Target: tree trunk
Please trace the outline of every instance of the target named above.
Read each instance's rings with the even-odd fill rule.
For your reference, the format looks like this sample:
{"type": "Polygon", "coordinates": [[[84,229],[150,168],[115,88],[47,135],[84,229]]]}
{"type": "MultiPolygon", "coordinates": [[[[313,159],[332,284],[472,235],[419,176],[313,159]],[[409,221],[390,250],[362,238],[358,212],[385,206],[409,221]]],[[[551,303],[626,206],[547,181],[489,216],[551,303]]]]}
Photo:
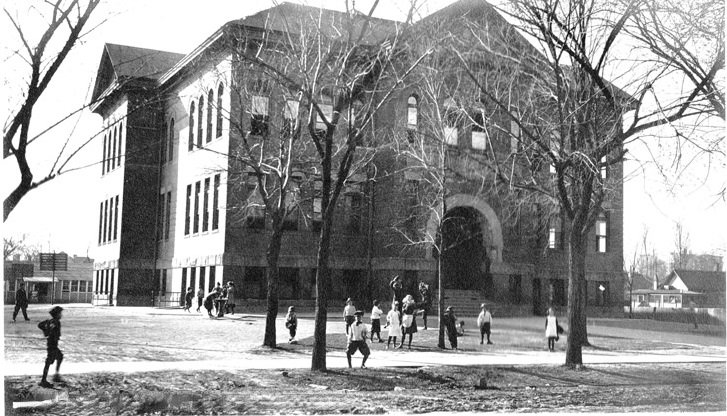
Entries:
{"type": "Polygon", "coordinates": [[[331,235],[332,219],[327,215],[323,220],[319,243],[318,251],[316,285],[316,303],[315,316],[314,339],[312,355],[311,370],[318,371],[326,371],[326,342],[327,308],[328,292],[330,276],[329,264],[329,252],[331,235]]]}
{"type": "Polygon", "coordinates": [[[576,231],[573,230],[581,227],[570,227],[568,246],[568,276],[569,280],[568,291],[568,315],[569,331],[567,339],[566,360],[565,364],[570,367],[579,366],[583,364],[582,359],[582,347],[584,340],[586,340],[585,309],[584,307],[585,303],[583,286],[585,282],[585,272],[586,244],[585,237],[576,231]]]}
{"type": "Polygon", "coordinates": [[[279,307],[279,269],[278,264],[282,238],[283,233],[282,228],[282,221],[274,221],[273,228],[273,232],[268,244],[266,255],[267,265],[267,310],[265,332],[263,345],[269,347],[274,348],[277,346],[276,341],[276,323],[279,307]]]}

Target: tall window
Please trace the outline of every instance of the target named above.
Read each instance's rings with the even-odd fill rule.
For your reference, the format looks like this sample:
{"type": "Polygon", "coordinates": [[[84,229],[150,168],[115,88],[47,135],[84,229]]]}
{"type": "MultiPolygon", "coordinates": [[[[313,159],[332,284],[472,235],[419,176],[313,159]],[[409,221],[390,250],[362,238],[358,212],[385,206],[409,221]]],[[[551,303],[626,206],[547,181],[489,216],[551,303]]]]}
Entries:
{"type": "Polygon", "coordinates": [[[166,202],[164,193],[159,195],[159,203],[157,217],[157,231],[156,229],[157,237],[157,242],[163,239],[164,216],[165,206],[165,202],[166,202]]]}
{"type": "Polygon", "coordinates": [[[251,115],[251,135],[266,136],[268,132],[269,115],[268,111],[269,99],[268,97],[260,96],[254,95],[256,96],[252,96],[251,115]]]}
{"type": "Polygon", "coordinates": [[[104,208],[104,202],[100,203],[99,217],[99,221],[98,240],[99,246],[102,242],[103,234],[102,236],[103,228],[104,208]]]}
{"type": "Polygon", "coordinates": [[[604,180],[608,178],[608,174],[607,157],[603,156],[600,161],[601,163],[600,171],[601,179],[605,179],[604,180]]]}
{"type": "Polygon", "coordinates": [[[195,183],[194,197],[194,201],[193,224],[193,233],[199,233],[200,213],[199,209],[200,207],[200,202],[201,184],[200,180],[195,183]]]}
{"type": "Polygon", "coordinates": [[[112,171],[116,166],[116,146],[117,140],[118,126],[114,129],[113,140],[111,148],[110,163],[112,171]]]}
{"type": "Polygon", "coordinates": [[[299,102],[295,100],[286,100],[283,112],[283,128],[281,134],[284,138],[285,137],[289,136],[294,130],[296,126],[296,122],[298,118],[299,108],[299,102]]]}
{"type": "Polygon", "coordinates": [[[101,165],[102,169],[102,175],[106,173],[105,166],[105,161],[107,157],[107,147],[109,133],[108,132],[104,134],[103,145],[102,153],[103,153],[102,157],[102,161],[101,165]]]}
{"type": "Polygon", "coordinates": [[[182,278],[181,282],[180,299],[180,304],[182,304],[185,302],[183,298],[184,298],[184,294],[186,293],[187,283],[187,277],[188,271],[187,273],[187,268],[182,268],[182,278]]]}
{"type": "Polygon", "coordinates": [[[517,304],[521,302],[522,294],[522,277],[519,275],[510,275],[509,280],[509,294],[511,302],[517,304]]]}
{"type": "Polygon", "coordinates": [[[203,132],[204,100],[204,95],[200,95],[199,99],[197,115],[198,120],[197,121],[197,132],[196,143],[198,148],[202,147],[203,136],[203,132]]]}
{"type": "Polygon", "coordinates": [[[213,116],[214,94],[213,90],[211,88],[208,92],[207,113],[206,138],[206,142],[210,142],[212,139],[213,127],[212,129],[213,116]]]}
{"type": "Polygon", "coordinates": [[[609,282],[605,281],[596,282],[597,287],[596,288],[596,306],[608,306],[610,298],[609,287],[609,282]]]}
{"type": "Polygon", "coordinates": [[[477,110],[473,116],[472,135],[472,148],[478,150],[485,150],[487,146],[487,137],[485,127],[485,122],[483,112],[482,110],[477,110]]]}
{"type": "Polygon", "coordinates": [[[248,204],[247,211],[247,226],[250,228],[260,229],[265,227],[265,208],[261,197],[257,188],[259,184],[257,175],[253,172],[249,172],[248,175],[246,185],[248,193],[247,204],[248,204]]]}
{"type": "Polygon", "coordinates": [[[204,178],[204,189],[202,211],[202,232],[208,231],[209,227],[209,204],[210,182],[210,178],[204,178]]]}
{"type": "MultiPolygon", "coordinates": [[[[191,269],[190,267],[190,282],[188,287],[193,288],[193,290],[196,286],[196,274],[197,268],[192,267],[191,269]]],[[[185,287],[185,291],[186,293],[186,289],[185,287]]]]}
{"type": "Polygon", "coordinates": [[[190,105],[189,118],[189,128],[188,147],[188,151],[192,151],[194,147],[194,142],[195,120],[195,104],[193,100],[190,105]]]}
{"type": "Polygon", "coordinates": [[[602,253],[607,252],[608,248],[608,217],[606,213],[600,213],[596,221],[596,251],[602,253]]]}
{"type": "Polygon", "coordinates": [[[549,223],[548,244],[548,248],[553,249],[562,249],[562,222],[559,214],[550,218],[549,223]]]}
{"type": "Polygon", "coordinates": [[[119,221],[119,197],[117,194],[114,199],[114,219],[113,240],[117,240],[117,233],[119,221]]]}
{"type": "Polygon", "coordinates": [[[170,232],[171,210],[171,205],[172,193],[170,190],[166,195],[166,204],[165,221],[165,225],[164,230],[165,240],[169,239],[170,232]]]}
{"type": "Polygon", "coordinates": [[[223,121],[222,104],[222,100],[224,89],[223,85],[221,83],[218,88],[217,96],[216,123],[216,136],[221,138],[222,134],[222,125],[223,121]]]}
{"type": "Polygon", "coordinates": [[[410,142],[414,140],[416,136],[418,128],[418,101],[417,96],[413,95],[408,98],[407,105],[407,137],[410,142]]]}
{"type": "Polygon", "coordinates": [[[166,163],[167,153],[168,138],[167,135],[167,126],[166,121],[163,125],[162,134],[160,138],[160,161],[162,165],[166,163]]]}
{"type": "Polygon", "coordinates": [[[212,229],[217,231],[219,224],[219,196],[220,178],[220,174],[216,174],[214,177],[213,203],[212,222],[212,229]]]}
{"type": "Polygon", "coordinates": [[[123,131],[124,133],[123,126],[123,122],[119,122],[118,129],[118,141],[117,156],[116,154],[117,160],[117,166],[121,166],[121,162],[123,131]]]}
{"type": "Polygon", "coordinates": [[[174,153],[174,149],[175,121],[173,117],[170,121],[169,125],[168,140],[168,161],[172,163],[174,153]]]}
{"type": "MultiPolygon", "coordinates": [[[[214,289],[214,285],[216,277],[216,268],[215,266],[211,266],[209,267],[208,286],[210,292],[214,289]]],[[[201,270],[201,276],[203,276],[205,271],[205,270],[204,266],[201,270]]]]}
{"type": "Polygon", "coordinates": [[[104,242],[108,241],[108,220],[109,204],[107,199],[105,202],[104,200],[104,217],[103,242],[104,242]]]}
{"type": "Polygon", "coordinates": [[[190,230],[191,208],[191,196],[192,184],[187,185],[186,193],[185,208],[185,223],[184,234],[189,236],[190,230]]]}
{"type": "Polygon", "coordinates": [[[446,144],[454,146],[458,145],[458,130],[457,125],[458,113],[456,103],[453,99],[449,98],[444,102],[445,113],[444,116],[444,139],[446,144]]]}

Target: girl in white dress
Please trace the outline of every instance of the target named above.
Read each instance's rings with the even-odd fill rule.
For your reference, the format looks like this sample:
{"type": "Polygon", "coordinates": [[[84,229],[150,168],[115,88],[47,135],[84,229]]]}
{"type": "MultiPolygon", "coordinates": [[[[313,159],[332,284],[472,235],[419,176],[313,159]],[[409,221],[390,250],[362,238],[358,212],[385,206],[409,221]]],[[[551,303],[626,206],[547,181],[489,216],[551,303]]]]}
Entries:
{"type": "Polygon", "coordinates": [[[556,317],[552,308],[548,308],[548,313],[545,324],[545,335],[548,340],[548,345],[549,351],[553,352],[556,339],[558,338],[558,322],[556,317]]]}
{"type": "Polygon", "coordinates": [[[387,313],[387,325],[389,329],[388,335],[388,339],[386,348],[388,349],[393,337],[394,347],[396,349],[396,343],[397,337],[401,337],[402,343],[403,345],[403,337],[401,327],[401,317],[400,313],[398,309],[398,301],[393,301],[391,310],[387,313]]]}

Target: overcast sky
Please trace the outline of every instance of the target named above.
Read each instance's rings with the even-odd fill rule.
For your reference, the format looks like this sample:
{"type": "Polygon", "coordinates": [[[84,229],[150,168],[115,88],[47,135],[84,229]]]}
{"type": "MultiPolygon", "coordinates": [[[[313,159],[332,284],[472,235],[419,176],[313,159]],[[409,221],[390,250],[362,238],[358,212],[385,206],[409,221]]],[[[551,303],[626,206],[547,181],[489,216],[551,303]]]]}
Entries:
{"type": "MultiPolygon", "coordinates": [[[[104,2],[96,11],[92,26],[99,25],[75,47],[37,106],[33,120],[35,134],[88,101],[105,42],[183,53],[188,53],[224,23],[249,15],[273,5],[272,1],[211,0],[199,1],[167,0],[126,0],[104,2]]],[[[715,252],[726,247],[727,215],[724,201],[717,197],[727,175],[724,157],[714,158],[701,157],[691,162],[690,171],[657,170],[644,149],[634,147],[624,171],[628,178],[625,184],[624,256],[630,258],[644,228],[649,228],[649,241],[664,258],[673,248],[674,222],[681,221],[690,235],[693,252],[715,252]]],[[[30,192],[3,225],[3,236],[27,234],[30,241],[41,244],[44,251],[53,250],[83,255],[95,244],[98,196],[95,189],[100,178],[100,168],[96,165],[83,168],[99,159],[101,154],[101,137],[89,143],[69,166],[78,168],[30,192]]],[[[30,146],[31,163],[38,176],[46,173],[53,164],[67,137],[73,137],[67,149],[73,149],[101,130],[101,116],[85,111],[44,135],[30,146]]],[[[17,44],[17,35],[11,31],[8,19],[3,13],[0,26],[1,52],[0,70],[3,80],[3,97],[0,102],[0,117],[4,123],[16,103],[25,69],[17,59],[9,58],[17,44]]],[[[3,200],[17,182],[18,175],[14,158],[2,161],[0,190],[3,200]]],[[[408,2],[382,1],[378,17],[402,19],[408,2]]],[[[448,0],[429,0],[421,12],[426,14],[452,2],[448,0]]],[[[4,1],[9,9],[20,10],[27,0],[4,1]]],[[[328,7],[341,9],[342,1],[322,1],[328,7]]],[[[358,0],[360,7],[371,2],[358,0]]],[[[20,13],[21,21],[29,17],[20,13]]]]}

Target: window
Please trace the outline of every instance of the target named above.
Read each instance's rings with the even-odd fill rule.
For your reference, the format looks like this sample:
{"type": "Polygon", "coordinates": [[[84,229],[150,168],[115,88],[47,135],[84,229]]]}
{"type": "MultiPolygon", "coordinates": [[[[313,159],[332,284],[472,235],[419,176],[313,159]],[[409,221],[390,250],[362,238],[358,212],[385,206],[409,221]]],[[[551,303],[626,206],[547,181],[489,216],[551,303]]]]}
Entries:
{"type": "Polygon", "coordinates": [[[312,210],[313,214],[312,219],[312,227],[314,231],[319,231],[322,224],[322,182],[319,178],[314,181],[314,186],[313,203],[312,210]]]}
{"type": "MultiPolygon", "coordinates": [[[[209,269],[209,276],[208,285],[209,291],[213,291],[215,282],[216,276],[216,267],[214,266],[210,266],[209,269]]],[[[201,280],[204,276],[205,272],[205,268],[203,267],[200,272],[201,280]]]]}
{"type": "Polygon", "coordinates": [[[606,213],[601,213],[596,221],[596,251],[600,253],[605,253],[608,249],[608,217],[606,213]]]}
{"type": "MultiPolygon", "coordinates": [[[[191,268],[190,269],[190,282],[188,286],[189,287],[191,288],[195,288],[196,286],[196,276],[197,268],[193,268],[195,267],[191,268]]],[[[185,291],[186,293],[186,289],[185,287],[185,291]]]]}
{"type": "Polygon", "coordinates": [[[76,280],[72,280],[71,282],[70,280],[70,291],[73,292],[78,292],[79,290],[79,285],[80,281],[76,280]]]}
{"type": "Polygon", "coordinates": [[[213,115],[214,93],[211,88],[208,92],[207,113],[206,136],[206,143],[210,142],[212,139],[213,127],[212,129],[213,115]]]}
{"type": "Polygon", "coordinates": [[[99,217],[99,225],[98,238],[98,242],[99,246],[102,243],[103,239],[103,229],[104,209],[104,202],[100,202],[99,217]]]}
{"type": "Polygon", "coordinates": [[[198,148],[202,148],[203,134],[203,127],[204,105],[204,95],[201,95],[199,98],[197,113],[197,129],[196,144],[198,148]]]}
{"type": "Polygon", "coordinates": [[[408,98],[407,105],[407,139],[411,142],[416,138],[418,127],[418,101],[417,96],[413,95],[408,98]]]}
{"type": "Polygon", "coordinates": [[[101,165],[102,169],[102,175],[106,173],[105,166],[105,161],[107,157],[107,145],[109,138],[109,133],[105,133],[107,134],[104,134],[103,145],[102,153],[103,153],[102,157],[102,161],[101,165]]]}
{"type": "Polygon", "coordinates": [[[562,221],[560,215],[556,215],[551,217],[549,221],[548,244],[548,248],[558,250],[562,249],[562,221]]]}
{"type": "Polygon", "coordinates": [[[175,121],[173,117],[170,121],[169,125],[168,138],[168,162],[172,162],[174,154],[174,145],[175,125],[175,121]]]}
{"type": "Polygon", "coordinates": [[[300,198],[300,192],[299,185],[302,180],[300,176],[291,175],[291,179],[287,187],[285,199],[286,214],[282,226],[284,230],[298,230],[298,215],[299,213],[298,206],[300,198]]]}
{"type": "Polygon", "coordinates": [[[250,228],[261,229],[265,227],[265,208],[261,197],[258,190],[259,183],[257,174],[253,172],[249,172],[248,175],[246,185],[248,192],[247,205],[247,226],[250,228]]]}
{"type": "Polygon", "coordinates": [[[216,132],[216,136],[221,138],[222,134],[222,124],[223,120],[222,107],[222,100],[224,89],[223,85],[221,83],[218,88],[217,103],[216,132]]]}
{"type": "Polygon", "coordinates": [[[63,281],[62,282],[62,292],[65,293],[69,293],[71,290],[70,283],[72,282],[65,280],[63,281]]]}
{"type": "Polygon", "coordinates": [[[162,130],[162,134],[160,138],[160,162],[162,165],[166,163],[167,151],[167,139],[168,141],[167,132],[167,126],[166,122],[164,122],[162,130]]]}
{"type": "Polygon", "coordinates": [[[485,127],[484,115],[482,110],[478,110],[473,116],[472,135],[472,148],[478,150],[485,150],[487,146],[487,136],[486,132],[485,127]]]}
{"type": "Polygon", "coordinates": [[[190,105],[189,118],[189,124],[188,151],[192,151],[194,147],[194,142],[195,120],[195,104],[193,100],[190,105]]]}
{"type": "Polygon", "coordinates": [[[113,139],[111,147],[110,158],[110,162],[111,170],[115,169],[116,165],[116,145],[117,141],[118,125],[114,130],[113,139]]]}
{"type": "Polygon", "coordinates": [[[185,219],[185,226],[184,235],[189,235],[190,231],[191,213],[191,196],[192,184],[187,185],[186,196],[185,219]]]}
{"type": "Polygon", "coordinates": [[[209,209],[208,211],[209,204],[210,182],[210,178],[205,178],[204,181],[203,206],[202,204],[202,232],[207,232],[209,228],[209,209]]]}
{"type": "Polygon", "coordinates": [[[182,268],[181,291],[180,289],[180,304],[184,304],[184,295],[186,292],[187,284],[187,280],[188,268],[182,268]]]}
{"type": "Polygon", "coordinates": [[[286,100],[283,113],[284,122],[281,134],[283,137],[287,137],[294,132],[297,124],[299,109],[299,102],[294,100],[286,100]]]}
{"type": "Polygon", "coordinates": [[[219,198],[220,178],[220,174],[216,174],[214,177],[213,205],[212,222],[212,230],[217,230],[219,226],[219,198]]]}
{"type": "Polygon", "coordinates": [[[123,130],[123,122],[120,122],[118,128],[118,142],[117,157],[117,166],[121,165],[122,142],[123,130]]]}
{"type": "Polygon", "coordinates": [[[551,279],[550,283],[551,291],[551,305],[567,305],[567,299],[565,287],[565,281],[561,279],[551,279]]]}
{"type": "Polygon", "coordinates": [[[117,194],[114,199],[114,223],[113,236],[113,240],[116,241],[117,239],[117,234],[119,219],[119,197],[117,194]]]}
{"type": "Polygon", "coordinates": [[[161,241],[163,237],[163,231],[164,223],[163,218],[164,220],[165,202],[166,202],[164,193],[159,195],[159,203],[158,207],[156,227],[157,241],[161,241]]]}
{"type": "Polygon", "coordinates": [[[107,270],[105,270],[104,289],[104,294],[108,294],[109,292],[109,276],[110,272],[107,268],[107,270]]]}
{"type": "Polygon", "coordinates": [[[609,282],[605,281],[596,282],[596,306],[608,306],[610,297],[609,288],[609,282]]]}
{"type": "Polygon", "coordinates": [[[172,193],[170,190],[166,195],[166,205],[165,220],[164,235],[165,241],[169,239],[170,232],[171,214],[171,205],[172,193]]]}
{"type": "Polygon", "coordinates": [[[604,180],[608,178],[608,172],[607,157],[603,156],[600,161],[601,165],[600,170],[600,175],[602,180],[604,180]]]}
{"type": "Polygon", "coordinates": [[[98,270],[97,269],[95,273],[94,288],[94,293],[98,294],[99,293],[100,281],[100,276],[99,278],[100,271],[98,270]]]}
{"type": "Polygon", "coordinates": [[[162,293],[166,293],[167,287],[167,277],[168,273],[166,268],[161,271],[161,275],[160,292],[162,293]]]}
{"type": "Polygon", "coordinates": [[[115,137],[116,131],[114,127],[112,127],[112,131],[109,138],[108,147],[106,154],[105,164],[105,168],[106,172],[110,171],[111,154],[112,146],[112,140],[115,145],[115,137]]]}
{"type": "Polygon", "coordinates": [[[444,119],[444,139],[446,144],[454,146],[458,145],[458,130],[457,126],[458,122],[458,115],[456,102],[453,99],[449,98],[444,103],[445,112],[444,119]]]}
{"type": "Polygon", "coordinates": [[[269,115],[268,111],[269,99],[268,97],[260,96],[252,96],[251,111],[251,135],[266,136],[268,132],[269,115]]]}
{"type": "Polygon", "coordinates": [[[509,280],[509,293],[510,301],[517,304],[521,302],[522,294],[522,277],[519,275],[510,275],[509,280]]]}
{"type": "Polygon", "coordinates": [[[201,184],[200,180],[195,183],[194,198],[194,203],[193,210],[194,208],[193,217],[193,233],[195,234],[199,232],[200,214],[200,202],[201,184]]]}
{"type": "Polygon", "coordinates": [[[418,209],[420,202],[420,195],[419,191],[420,183],[417,179],[408,179],[405,184],[405,196],[407,199],[405,226],[406,233],[410,238],[415,239],[418,231],[417,228],[418,224],[417,217],[418,209]]]}
{"type": "Polygon", "coordinates": [[[349,215],[348,230],[353,233],[359,233],[361,230],[362,217],[361,212],[363,203],[362,202],[363,198],[362,197],[361,184],[355,184],[349,187],[349,191],[346,196],[347,198],[347,203],[349,210],[349,215]]]}
{"type": "Polygon", "coordinates": [[[108,241],[108,228],[109,204],[107,199],[105,202],[104,200],[104,208],[103,237],[103,241],[104,243],[108,241]]]}
{"type": "Polygon", "coordinates": [[[520,146],[520,127],[516,121],[512,120],[510,122],[510,153],[518,153],[520,146]]]}

